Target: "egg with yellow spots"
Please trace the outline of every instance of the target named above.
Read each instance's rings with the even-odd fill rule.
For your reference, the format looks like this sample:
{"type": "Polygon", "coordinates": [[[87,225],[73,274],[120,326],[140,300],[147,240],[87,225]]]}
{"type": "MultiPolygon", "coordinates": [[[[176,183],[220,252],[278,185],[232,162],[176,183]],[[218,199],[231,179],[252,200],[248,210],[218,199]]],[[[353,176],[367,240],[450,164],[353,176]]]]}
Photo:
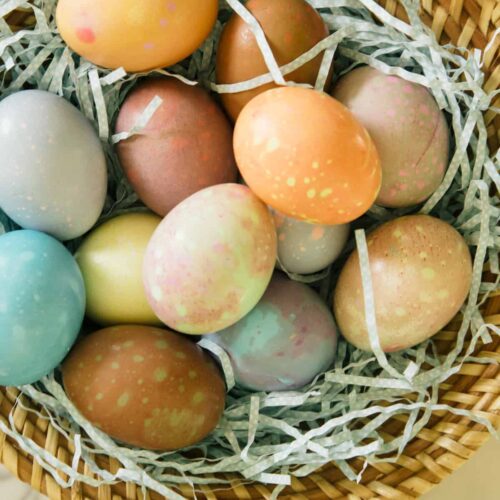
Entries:
{"type": "Polygon", "coordinates": [[[142,269],[145,251],[151,237],[161,221],[160,217],[150,213],[128,213],[109,220],[92,231],[85,239],[79,248],[75,256],[84,277],[87,298],[86,313],[93,321],[103,325],[113,325],[130,323],[137,324],[161,324],[148,303],[142,281],[142,269]]]}
{"type": "Polygon", "coordinates": [[[225,384],[217,366],[203,350],[179,334],[163,329],[137,325],[114,327],[98,331],[83,338],[74,348],[64,363],[62,369],[64,386],[68,396],[82,415],[101,430],[120,442],[145,449],[164,451],[179,449],[195,444],[208,435],[217,425],[224,409],[225,399],[225,384]]]}
{"type": "MultiPolygon", "coordinates": [[[[398,218],[384,224],[368,235],[367,240],[378,333],[382,349],[386,352],[398,351],[415,345],[431,337],[444,327],[459,311],[467,296],[471,285],[472,273],[471,255],[464,239],[451,225],[439,219],[425,215],[412,215],[398,218]]],[[[334,312],[341,331],[346,339],[360,349],[370,351],[371,347],[365,320],[364,300],[358,254],[357,250],[352,253],[341,272],[334,294],[334,312]]]]}
{"type": "Polygon", "coordinates": [[[278,239],[278,258],[280,267],[290,273],[307,274],[318,272],[333,263],[341,253],[347,242],[350,230],[349,224],[329,225],[313,224],[286,216],[275,210],[271,209],[276,227],[278,239]]]}
{"type": "Polygon", "coordinates": [[[149,303],[159,318],[172,329],[189,334],[205,334],[220,330],[234,324],[253,309],[264,293],[269,283],[275,266],[277,251],[276,232],[272,218],[266,207],[251,191],[248,187],[236,184],[222,184],[202,190],[183,201],[167,215],[155,232],[148,246],[144,262],[143,279],[149,303]]]}
{"type": "Polygon", "coordinates": [[[347,108],[325,93],[298,87],[282,87],[264,92],[248,103],[239,116],[235,126],[234,143],[236,161],[246,183],[264,202],[288,216],[313,223],[329,225],[347,223],[359,217],[369,209],[377,197],[381,183],[381,169],[377,151],[368,133],[347,108]]]}
{"type": "Polygon", "coordinates": [[[59,0],[56,13],[57,26],[62,38],[75,52],[97,65],[112,69],[122,67],[129,72],[139,72],[172,65],[192,54],[202,43],[209,34],[216,20],[218,9],[218,0],[166,0],[162,1],[112,0],[59,0]]]}

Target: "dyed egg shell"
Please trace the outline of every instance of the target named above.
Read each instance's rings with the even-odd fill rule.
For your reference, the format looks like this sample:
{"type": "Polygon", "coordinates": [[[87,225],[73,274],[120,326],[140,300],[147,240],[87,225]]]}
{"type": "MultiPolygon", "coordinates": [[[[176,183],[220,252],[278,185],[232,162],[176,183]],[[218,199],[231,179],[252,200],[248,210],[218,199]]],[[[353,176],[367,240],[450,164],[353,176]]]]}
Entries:
{"type": "Polygon", "coordinates": [[[126,175],[141,199],[150,209],[163,216],[183,200],[203,188],[222,183],[235,181],[237,177],[237,170],[234,158],[232,143],[232,128],[224,114],[208,94],[201,88],[185,84],[174,78],[158,78],[148,80],[136,87],[126,99],[120,111],[116,125],[116,133],[129,131],[155,96],[161,97],[164,101],[141,133],[119,143],[117,147],[118,155],[126,175]]]}
{"type": "MultiPolygon", "coordinates": [[[[304,0],[249,0],[245,6],[258,21],[264,32],[278,64],[282,66],[293,61],[328,36],[328,29],[317,11],[304,0]]],[[[251,29],[239,15],[235,13],[224,27],[217,50],[216,75],[218,83],[238,83],[268,73],[268,69],[251,29]]],[[[277,87],[273,82],[248,91],[229,94],[221,94],[221,98],[227,112],[235,120],[245,105],[255,96],[269,89],[277,87]]],[[[321,65],[323,54],[319,54],[315,59],[286,76],[287,80],[314,85],[321,65]]]]}
{"type": "Polygon", "coordinates": [[[276,232],[272,218],[267,209],[247,187],[235,184],[223,184],[200,191],[177,206],[163,221],[154,234],[147,248],[144,264],[144,282],[148,299],[154,311],[161,320],[173,329],[188,334],[207,334],[223,329],[235,323],[249,312],[262,297],[272,276],[277,254],[276,232]]]}
{"type": "Polygon", "coordinates": [[[56,13],[57,27],[64,41],[77,53],[95,64],[108,68],[123,68],[128,71],[137,72],[173,65],[193,53],[210,33],[217,17],[218,7],[218,0],[180,0],[139,2],[135,0],[59,0],[56,13]]]}
{"type": "MultiPolygon", "coordinates": [[[[384,351],[391,352],[411,347],[433,336],[449,322],[459,310],[467,296],[471,283],[472,267],[470,254],[465,240],[452,226],[438,219],[423,214],[399,218],[384,224],[371,233],[367,239],[376,311],[377,328],[381,346],[384,351]]],[[[334,309],[339,328],[346,339],[360,349],[371,351],[365,320],[364,303],[358,254],[355,250],[348,260],[339,277],[334,296],[334,309]]]]}
{"type": "Polygon", "coordinates": [[[87,298],[87,315],[97,323],[105,325],[128,324],[161,324],[153,312],[147,300],[142,281],[142,269],[145,251],[148,243],[161,220],[158,216],[146,213],[131,213],[116,217],[99,226],[88,235],[76,253],[76,258],[82,272],[85,283],[87,298]]]}
{"type": "Polygon", "coordinates": [[[367,132],[356,120],[347,108],[326,94],[309,89],[293,87],[284,87],[270,90],[254,98],[242,111],[236,124],[234,139],[236,160],[247,185],[268,205],[291,217],[313,223],[331,225],[349,222],[357,218],[368,210],[377,196],[381,181],[381,170],[377,152],[367,132]]]}
{"type": "Polygon", "coordinates": [[[339,256],[347,242],[350,230],[349,224],[331,225],[325,225],[313,224],[288,217],[272,209],[278,236],[278,256],[280,265],[289,272],[301,274],[308,274],[317,272],[329,266],[339,256]]]}
{"type": "Polygon", "coordinates": [[[62,240],[73,239],[87,232],[96,222],[104,206],[107,186],[106,160],[100,141],[89,121],[74,107],[62,98],[48,92],[36,90],[28,90],[15,93],[0,102],[0,150],[9,152],[0,163],[0,206],[9,217],[24,228],[42,231],[62,240]]]}
{"type": "Polygon", "coordinates": [[[83,279],[74,258],[63,245],[53,238],[43,233],[29,230],[21,230],[3,234],[0,238],[0,385],[15,386],[34,383],[55,369],[67,354],[75,341],[82,325],[85,307],[85,293],[83,279]]]}
{"type": "Polygon", "coordinates": [[[333,96],[349,108],[354,115],[366,128],[370,134],[380,155],[383,174],[382,187],[376,202],[387,207],[408,207],[426,200],[438,187],[443,179],[448,162],[449,150],[449,133],[445,117],[432,96],[424,87],[404,80],[398,77],[387,75],[371,67],[362,67],[352,71],[342,78],[334,89],[333,96]]]}
{"type": "Polygon", "coordinates": [[[279,275],[275,275],[260,302],[248,315],[231,327],[208,338],[223,347],[228,353],[232,362],[236,380],[241,385],[254,390],[273,391],[298,389],[312,380],[315,376],[324,371],[332,364],[335,355],[337,334],[332,314],[316,293],[304,284],[289,280],[279,275]]]}
{"type": "Polygon", "coordinates": [[[63,383],[68,396],[85,418],[112,437],[129,445],[155,450],[174,450],[195,444],[207,436],[216,426],[224,410],[225,398],[225,384],[215,364],[198,346],[179,335],[167,330],[143,326],[119,326],[98,331],[86,337],[77,344],[63,364],[63,383]]]}

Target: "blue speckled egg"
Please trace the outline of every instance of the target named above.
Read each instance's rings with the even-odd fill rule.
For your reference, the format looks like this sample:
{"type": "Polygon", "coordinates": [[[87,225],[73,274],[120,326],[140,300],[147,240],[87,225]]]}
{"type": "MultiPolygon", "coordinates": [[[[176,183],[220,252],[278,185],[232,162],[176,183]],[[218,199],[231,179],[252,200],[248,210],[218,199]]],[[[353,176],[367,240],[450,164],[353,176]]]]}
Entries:
{"type": "Polygon", "coordinates": [[[228,354],[231,360],[236,380],[239,385],[254,390],[273,391],[298,389],[312,380],[315,376],[324,371],[331,365],[335,357],[337,337],[336,329],[333,317],[329,309],[316,292],[305,285],[288,279],[277,273],[273,278],[269,287],[260,302],[251,312],[236,324],[220,332],[208,336],[208,339],[220,345],[228,354]]]}
{"type": "Polygon", "coordinates": [[[35,382],[50,372],[63,360],[75,341],[82,325],[85,308],[85,292],[83,278],[74,258],[64,246],[52,237],[39,232],[28,230],[21,230],[3,234],[0,238],[0,385],[17,386],[35,382]]]}

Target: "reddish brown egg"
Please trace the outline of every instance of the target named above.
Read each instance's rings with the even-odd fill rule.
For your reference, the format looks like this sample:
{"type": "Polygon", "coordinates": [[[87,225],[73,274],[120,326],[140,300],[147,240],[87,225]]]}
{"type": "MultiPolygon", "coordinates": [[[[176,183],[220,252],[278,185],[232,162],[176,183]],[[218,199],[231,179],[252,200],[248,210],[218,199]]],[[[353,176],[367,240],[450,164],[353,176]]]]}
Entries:
{"type": "Polygon", "coordinates": [[[83,415],[96,426],[114,438],[127,444],[154,450],[174,450],[192,445],[206,437],[216,426],[224,410],[225,392],[224,382],[215,364],[198,346],[179,335],[170,331],[152,327],[136,326],[119,326],[98,331],[86,337],[77,344],[63,365],[63,382],[68,396],[83,415]]]}
{"type": "Polygon", "coordinates": [[[187,85],[174,78],[157,78],[147,80],[136,87],[126,98],[119,114],[116,125],[116,133],[127,132],[133,128],[138,119],[155,96],[162,98],[163,102],[141,133],[119,143],[117,147],[118,156],[128,179],[142,201],[155,212],[163,216],[184,199],[202,189],[213,185],[235,181],[237,176],[232,145],[232,127],[222,111],[205,90],[199,87],[187,85]]]}
{"type": "MultiPolygon", "coordinates": [[[[378,333],[382,349],[387,352],[398,351],[415,345],[434,335],[447,324],[460,309],[470,289],[472,272],[471,256],[465,240],[452,226],[439,219],[425,215],[413,215],[399,218],[384,224],[371,233],[367,238],[378,333]]],[[[337,284],[334,297],[334,311],[341,331],[346,339],[360,349],[371,351],[365,317],[364,300],[358,254],[356,250],[349,258],[342,271],[337,284]]]]}
{"type": "MultiPolygon", "coordinates": [[[[317,11],[304,0],[249,0],[245,6],[259,22],[266,36],[277,62],[281,66],[291,62],[314,46],[328,35],[328,29],[317,11]]],[[[217,53],[216,74],[218,83],[238,83],[267,73],[268,69],[251,29],[239,15],[234,14],[226,25],[221,36],[217,53]]],[[[236,120],[241,110],[253,97],[276,86],[273,82],[248,91],[238,93],[222,94],[222,101],[229,115],[236,120]]],[[[323,54],[320,54],[313,60],[286,76],[287,80],[314,85],[320,68],[323,54]]]]}

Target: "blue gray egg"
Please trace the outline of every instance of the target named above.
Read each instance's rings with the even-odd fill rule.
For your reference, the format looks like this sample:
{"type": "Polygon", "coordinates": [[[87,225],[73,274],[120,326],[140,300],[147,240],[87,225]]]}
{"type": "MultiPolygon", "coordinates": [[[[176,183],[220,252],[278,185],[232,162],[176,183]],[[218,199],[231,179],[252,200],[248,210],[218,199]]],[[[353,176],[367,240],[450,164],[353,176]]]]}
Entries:
{"type": "Polygon", "coordinates": [[[0,385],[17,386],[35,382],[52,371],[64,359],[78,336],[83,320],[85,308],[85,292],[83,278],[74,258],[62,244],[53,238],[43,233],[29,230],[21,230],[3,234],[0,238],[0,385]]]}
{"type": "Polygon", "coordinates": [[[103,209],[107,186],[106,160],[101,143],[91,124],[81,112],[64,99],[46,91],[26,90],[11,95],[0,102],[0,149],[3,153],[0,165],[0,208],[21,227],[45,232],[61,240],[69,240],[84,234],[95,224],[103,209]]]}

